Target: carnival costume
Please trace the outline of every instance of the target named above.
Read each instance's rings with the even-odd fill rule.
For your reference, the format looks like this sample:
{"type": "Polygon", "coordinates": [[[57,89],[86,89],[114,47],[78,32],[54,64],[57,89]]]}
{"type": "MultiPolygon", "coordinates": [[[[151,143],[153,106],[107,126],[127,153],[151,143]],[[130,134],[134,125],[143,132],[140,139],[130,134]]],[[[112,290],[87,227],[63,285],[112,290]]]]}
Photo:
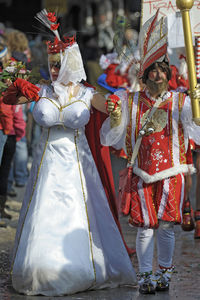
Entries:
{"type": "MultiPolygon", "coordinates": [[[[143,136],[141,145],[133,169],[134,177],[132,181],[132,195],[135,194],[130,203],[124,203],[123,212],[130,213],[132,219],[131,223],[137,226],[142,226],[154,228],[158,226],[158,219],[171,222],[181,222],[181,207],[183,203],[184,195],[184,176],[180,176],[180,173],[194,172],[194,168],[192,162],[192,157],[188,141],[188,137],[192,137],[200,144],[199,133],[199,128],[192,123],[192,116],[190,106],[190,98],[181,93],[171,92],[166,92],[160,105],[153,117],[147,128],[154,128],[154,133],[143,136]],[[142,187],[147,191],[143,195],[139,194],[142,187]],[[156,197],[156,204],[151,196],[156,197]]],[[[125,91],[119,91],[115,93],[122,101],[123,120],[118,128],[114,128],[109,131],[109,119],[106,120],[102,128],[102,143],[106,145],[110,144],[120,149],[122,147],[125,151],[130,159],[134,146],[145,118],[156,100],[151,98],[147,90],[128,95],[125,91]]]]}
{"type": "MultiPolygon", "coordinates": [[[[101,144],[112,146],[118,149],[124,148],[130,163],[134,152],[135,158],[132,168],[132,175],[127,180],[124,191],[124,196],[122,204],[122,212],[130,216],[129,224],[139,227],[136,240],[136,250],[138,258],[140,275],[139,282],[141,293],[155,293],[155,290],[167,290],[173,269],[172,260],[175,240],[174,236],[173,225],[182,222],[182,209],[185,191],[185,185],[184,174],[195,172],[192,162],[190,139],[194,140],[196,144],[200,145],[200,128],[192,121],[191,100],[182,93],[164,91],[157,99],[152,98],[146,88],[143,92],[129,93],[121,90],[115,93],[115,97],[121,100],[121,117],[116,117],[117,124],[113,126],[115,120],[111,113],[109,118],[104,123],[101,130],[101,144]],[[154,228],[157,232],[158,270],[153,276],[152,271],[154,244],[154,228]],[[154,108],[156,101],[160,101],[156,110],[154,108]],[[154,113],[150,113],[154,109],[154,113]]],[[[146,22],[140,32],[140,52],[141,62],[140,75],[142,76],[147,68],[155,62],[162,62],[166,59],[167,43],[167,31],[166,20],[162,17],[158,22],[158,11],[157,14],[146,22]]]]}
{"type": "MultiPolygon", "coordinates": [[[[78,45],[73,38],[69,45],[67,39],[63,42],[56,40],[48,45],[48,50],[51,54],[57,48],[64,46],[64,55],[61,60],[61,67],[57,80],[52,83],[53,87],[45,85],[39,86],[39,101],[36,102],[33,113],[34,118],[43,130],[35,155],[23,202],[18,224],[13,255],[12,270],[12,280],[13,286],[18,292],[30,295],[39,295],[52,296],[73,294],[81,291],[115,287],[128,284],[135,285],[136,276],[121,236],[112,214],[94,161],[85,134],[85,126],[89,121],[90,117],[91,101],[94,93],[93,89],[80,84],[81,80],[86,78],[78,45]],[[79,90],[76,96],[71,95],[66,84],[70,81],[75,84],[79,83],[79,90]]],[[[49,16],[45,10],[42,14],[49,16]]]]}

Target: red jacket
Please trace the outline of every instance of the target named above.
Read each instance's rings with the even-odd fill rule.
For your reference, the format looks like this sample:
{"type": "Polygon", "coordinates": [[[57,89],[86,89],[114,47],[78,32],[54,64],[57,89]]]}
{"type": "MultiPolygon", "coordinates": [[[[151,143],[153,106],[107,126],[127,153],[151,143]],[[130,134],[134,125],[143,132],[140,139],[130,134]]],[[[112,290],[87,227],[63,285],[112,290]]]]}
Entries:
{"type": "Polygon", "coordinates": [[[13,105],[14,114],[13,115],[13,131],[11,131],[11,135],[12,134],[16,135],[16,141],[22,140],[20,139],[25,136],[26,130],[26,122],[24,121],[23,114],[23,106],[21,105],[13,105]]]}
{"type": "Polygon", "coordinates": [[[3,130],[4,134],[10,134],[13,129],[13,115],[14,113],[12,105],[8,105],[3,103],[3,97],[0,97],[0,130],[3,130]]]}
{"type": "Polygon", "coordinates": [[[1,96],[0,99],[0,130],[3,130],[4,134],[9,135],[16,135],[16,140],[19,141],[25,134],[26,127],[26,123],[23,118],[23,113],[22,106],[20,105],[10,105],[3,103],[2,98],[1,96]]]}

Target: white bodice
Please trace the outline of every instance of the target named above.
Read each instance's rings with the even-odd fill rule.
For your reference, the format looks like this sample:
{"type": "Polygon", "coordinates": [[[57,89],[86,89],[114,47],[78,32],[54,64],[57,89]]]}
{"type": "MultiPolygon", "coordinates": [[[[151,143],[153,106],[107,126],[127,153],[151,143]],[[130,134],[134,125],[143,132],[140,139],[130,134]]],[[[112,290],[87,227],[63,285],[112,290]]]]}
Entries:
{"type": "Polygon", "coordinates": [[[47,86],[40,86],[41,90],[40,91],[40,100],[36,104],[33,111],[33,116],[35,120],[40,126],[48,128],[57,125],[63,125],[70,128],[77,129],[83,127],[89,122],[90,114],[91,100],[93,96],[92,89],[81,86],[78,93],[76,97],[72,97],[66,100],[66,104],[62,106],[59,102],[54,93],[52,88],[47,86]]]}

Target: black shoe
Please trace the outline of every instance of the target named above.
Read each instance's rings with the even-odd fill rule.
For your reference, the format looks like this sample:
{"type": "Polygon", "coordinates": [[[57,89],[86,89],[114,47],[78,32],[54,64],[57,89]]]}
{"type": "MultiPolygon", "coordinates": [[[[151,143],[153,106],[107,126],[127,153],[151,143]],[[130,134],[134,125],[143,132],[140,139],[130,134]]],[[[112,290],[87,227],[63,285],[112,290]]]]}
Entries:
{"type": "Polygon", "coordinates": [[[0,227],[5,228],[7,227],[6,222],[0,218],[0,227]]]}
{"type": "Polygon", "coordinates": [[[143,273],[140,273],[139,276],[139,281],[138,279],[139,287],[139,292],[142,294],[155,294],[155,290],[156,290],[155,286],[152,281],[152,272],[147,272],[143,273]]]}
{"type": "Polygon", "coordinates": [[[10,219],[12,219],[12,216],[9,214],[5,212],[5,211],[4,209],[1,213],[1,218],[10,219]]]}
{"type": "Polygon", "coordinates": [[[16,197],[17,195],[16,191],[12,188],[11,189],[7,194],[9,197],[16,197]]]}
{"type": "Polygon", "coordinates": [[[20,188],[25,186],[25,184],[22,184],[16,183],[15,186],[20,188]]]}
{"type": "Polygon", "coordinates": [[[156,271],[153,277],[155,278],[153,279],[156,283],[156,291],[165,291],[169,290],[169,286],[172,274],[173,274],[175,268],[173,265],[171,268],[167,269],[160,269],[156,271]]]}
{"type": "Polygon", "coordinates": [[[167,278],[162,277],[157,281],[156,290],[157,291],[165,291],[169,290],[169,280],[165,279],[167,278]]]}

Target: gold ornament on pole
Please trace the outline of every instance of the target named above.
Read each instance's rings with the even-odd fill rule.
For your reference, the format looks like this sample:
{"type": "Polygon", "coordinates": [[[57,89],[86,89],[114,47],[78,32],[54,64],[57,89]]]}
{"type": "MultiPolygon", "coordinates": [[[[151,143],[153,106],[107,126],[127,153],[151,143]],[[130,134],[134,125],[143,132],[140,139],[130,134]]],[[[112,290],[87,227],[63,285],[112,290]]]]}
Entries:
{"type": "Polygon", "coordinates": [[[176,4],[178,9],[181,11],[183,27],[185,44],[186,52],[186,58],[188,69],[189,84],[190,90],[190,94],[192,106],[193,120],[197,125],[200,125],[200,98],[196,96],[198,94],[196,90],[197,86],[197,81],[195,63],[195,59],[193,45],[191,27],[189,11],[192,7],[194,3],[194,0],[176,0],[176,4]]]}

